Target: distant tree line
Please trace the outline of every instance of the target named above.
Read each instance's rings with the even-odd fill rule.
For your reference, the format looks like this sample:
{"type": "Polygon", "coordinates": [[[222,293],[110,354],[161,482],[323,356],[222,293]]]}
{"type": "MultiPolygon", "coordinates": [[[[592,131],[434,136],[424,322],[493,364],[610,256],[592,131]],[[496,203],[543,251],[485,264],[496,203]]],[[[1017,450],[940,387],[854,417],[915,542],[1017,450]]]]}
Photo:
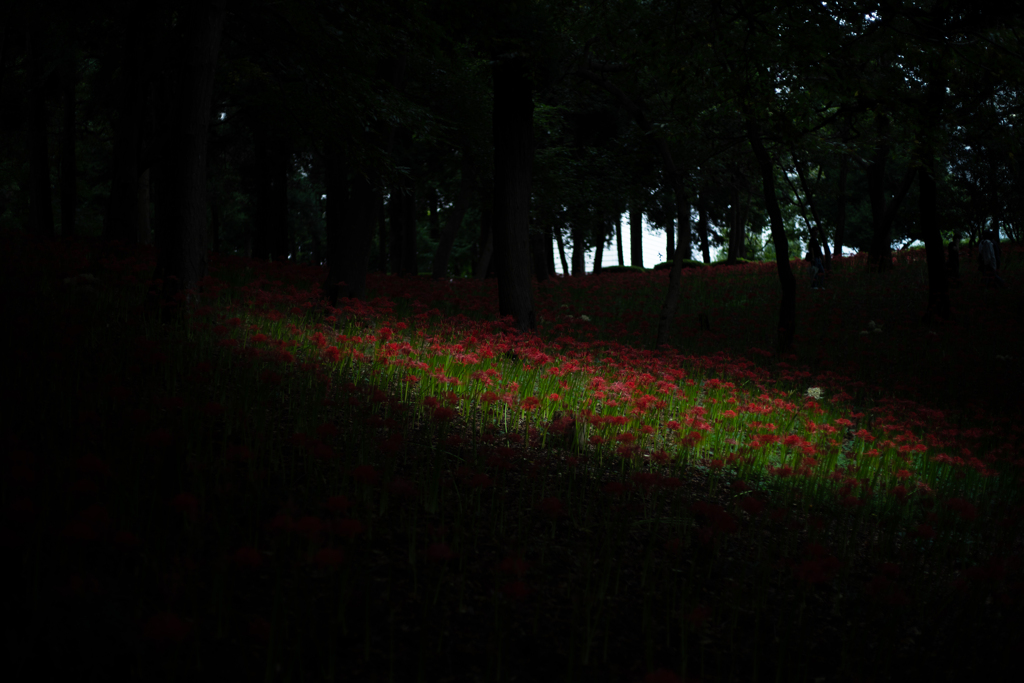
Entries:
{"type": "Polygon", "coordinates": [[[664,232],[666,258],[673,263],[659,327],[659,344],[674,313],[681,270],[691,258],[708,264],[713,248],[729,260],[774,259],[780,277],[779,351],[789,349],[795,328],[795,278],[789,262],[812,239],[822,246],[827,267],[849,247],[868,252],[873,268],[888,268],[892,249],[923,241],[929,262],[928,316],[949,316],[943,245],[953,239],[973,243],[989,229],[1016,243],[1024,239],[1024,194],[1021,181],[1021,87],[1024,71],[1021,16],[1007,3],[896,0],[781,3],[741,0],[567,2],[563,0],[500,2],[181,0],[166,2],[40,0],[3,9],[0,51],[0,224],[46,238],[84,236],[120,244],[154,244],[159,254],[153,296],[166,301],[199,287],[210,251],[267,260],[325,264],[325,298],[366,296],[366,273],[499,278],[499,314],[512,316],[521,331],[536,327],[531,285],[557,272],[583,276],[585,252],[596,249],[593,269],[600,270],[605,246],[616,243],[619,264],[644,265],[640,245],[643,219],[664,232]]]}

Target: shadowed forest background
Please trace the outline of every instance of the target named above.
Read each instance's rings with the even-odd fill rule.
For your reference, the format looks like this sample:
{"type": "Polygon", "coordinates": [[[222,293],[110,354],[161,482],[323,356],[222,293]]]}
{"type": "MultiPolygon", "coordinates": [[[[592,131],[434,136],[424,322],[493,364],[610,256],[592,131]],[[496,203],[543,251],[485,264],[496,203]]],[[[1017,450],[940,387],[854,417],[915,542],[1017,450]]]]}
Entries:
{"type": "Polygon", "coordinates": [[[0,11],[0,267],[11,340],[4,373],[19,404],[6,415],[3,546],[19,559],[20,583],[10,589],[12,668],[25,676],[139,680],[182,679],[536,681],[956,680],[965,672],[1003,673],[1024,622],[1023,495],[1024,188],[1020,174],[1024,19],[1006,3],[902,0],[770,3],[757,0],[564,2],[179,0],[167,3],[37,1],[0,11]],[[656,232],[664,261],[645,263],[641,243],[656,232]],[[997,269],[981,268],[981,242],[993,242],[997,269]],[[811,288],[814,255],[825,271],[811,288]]]}

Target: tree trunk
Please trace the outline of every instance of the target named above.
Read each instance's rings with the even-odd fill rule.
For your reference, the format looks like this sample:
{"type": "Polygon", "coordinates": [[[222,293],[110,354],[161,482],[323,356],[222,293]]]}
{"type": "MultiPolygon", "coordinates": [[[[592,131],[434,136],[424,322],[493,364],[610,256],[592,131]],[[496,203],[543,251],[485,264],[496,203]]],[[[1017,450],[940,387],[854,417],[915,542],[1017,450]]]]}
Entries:
{"type": "Polygon", "coordinates": [[[77,172],[76,149],[76,109],[77,57],[73,39],[67,47],[61,70],[61,84],[63,104],[60,151],[60,184],[61,234],[65,237],[77,237],[77,172]]]}
{"type": "Polygon", "coordinates": [[[709,219],[708,214],[707,200],[703,190],[701,194],[698,198],[698,229],[701,246],[702,258],[704,263],[707,264],[711,263],[710,255],[708,233],[708,223],[709,219]]]}
{"type": "Polygon", "coordinates": [[[602,220],[596,220],[594,223],[594,230],[593,234],[595,245],[595,255],[593,261],[593,273],[597,273],[601,270],[603,263],[603,254],[605,246],[606,230],[606,226],[602,220]]]}
{"type": "Polygon", "coordinates": [[[160,293],[162,303],[171,303],[179,292],[196,290],[206,270],[206,230],[207,226],[206,167],[207,143],[216,62],[225,14],[225,0],[196,1],[184,21],[184,44],[180,67],[180,89],[177,94],[175,110],[170,120],[165,154],[166,160],[163,186],[160,193],[163,235],[158,255],[156,277],[164,283],[160,293]]]}
{"type": "Polygon", "coordinates": [[[151,175],[149,167],[142,171],[139,178],[137,193],[137,216],[136,220],[137,230],[137,243],[150,246],[153,242],[153,235],[150,217],[150,177],[151,175]]]}
{"type": "Polygon", "coordinates": [[[347,287],[344,295],[350,298],[365,299],[367,294],[366,281],[369,269],[369,260],[372,249],[374,229],[378,221],[379,207],[379,191],[373,182],[363,174],[356,172],[351,183],[351,194],[349,198],[351,216],[342,218],[342,242],[344,251],[343,274],[347,287]]]}
{"type": "Polygon", "coordinates": [[[439,278],[447,277],[451,252],[458,232],[460,228],[469,205],[474,187],[474,176],[464,148],[460,173],[461,177],[458,194],[452,206],[447,212],[444,229],[440,234],[438,243],[433,262],[433,278],[439,278]]]}
{"type": "Polygon", "coordinates": [[[287,184],[290,166],[286,149],[282,141],[260,124],[254,132],[254,154],[256,166],[256,199],[255,234],[253,242],[253,258],[278,262],[286,260],[289,252],[289,240],[287,228],[287,184]]]}
{"type": "Polygon", "coordinates": [[[485,279],[490,269],[494,249],[493,232],[494,193],[493,178],[489,175],[481,177],[480,190],[480,253],[475,272],[478,279],[485,279]]]}
{"type": "Polygon", "coordinates": [[[916,169],[912,167],[908,168],[893,198],[887,202],[885,195],[885,171],[889,148],[886,138],[890,121],[885,115],[879,115],[876,123],[879,140],[876,146],[876,154],[866,169],[867,175],[869,196],[872,214],[872,238],[869,250],[869,266],[876,270],[888,270],[891,266],[891,225],[898,209],[906,195],[913,180],[916,169]]]}
{"type": "Polygon", "coordinates": [[[642,218],[643,214],[641,210],[635,203],[631,202],[629,206],[630,238],[630,261],[632,266],[644,267],[643,260],[642,237],[642,218]]]}
{"type": "Polygon", "coordinates": [[[951,310],[945,256],[940,229],[940,223],[937,205],[936,166],[933,137],[937,132],[945,97],[946,78],[937,78],[933,75],[926,90],[922,129],[920,135],[922,141],[920,155],[922,169],[919,175],[919,212],[920,228],[925,245],[928,275],[928,303],[924,319],[928,322],[934,318],[946,320],[950,318],[951,310]]]}
{"type": "Polygon", "coordinates": [[[129,12],[121,58],[121,72],[120,95],[117,118],[114,124],[114,133],[111,188],[104,223],[104,237],[109,240],[117,240],[126,244],[136,244],[138,237],[138,191],[140,170],[139,166],[143,118],[145,110],[147,85],[144,78],[143,69],[149,39],[148,12],[140,5],[129,12]]]}
{"type": "Polygon", "coordinates": [[[573,252],[572,252],[571,275],[574,277],[579,277],[585,275],[585,250],[582,229],[574,223],[571,230],[573,252]]]}
{"type": "Polygon", "coordinates": [[[747,120],[747,136],[752,148],[762,179],[765,204],[769,217],[771,233],[776,253],[776,261],[782,292],[780,305],[777,341],[777,354],[789,353],[792,349],[796,323],[796,281],[790,265],[788,240],[781,211],[778,202],[775,188],[773,164],[769,155],[763,145],[759,131],[755,124],[747,120]]]}
{"type": "Polygon", "coordinates": [[[429,231],[429,236],[431,240],[439,242],[441,237],[441,232],[439,216],[439,195],[436,188],[432,187],[428,189],[426,196],[429,231]]]}
{"type": "Polygon", "coordinates": [[[529,231],[531,180],[531,166],[533,153],[532,130],[533,108],[532,87],[527,75],[525,62],[518,58],[497,60],[493,68],[493,88],[494,92],[493,129],[495,168],[495,207],[493,231],[497,264],[500,316],[513,316],[517,330],[524,331],[536,329],[536,323],[530,276],[529,231]]]}
{"type": "Polygon", "coordinates": [[[48,127],[48,115],[46,105],[44,83],[46,73],[44,61],[46,57],[44,21],[39,17],[32,17],[27,35],[27,53],[29,84],[28,103],[28,147],[30,180],[29,184],[32,232],[39,237],[49,238],[55,236],[51,191],[48,127]]]}
{"type": "Polygon", "coordinates": [[[553,277],[556,273],[556,269],[554,257],[554,251],[555,249],[553,231],[554,233],[554,228],[549,224],[545,232],[545,246],[543,248],[543,253],[545,254],[548,273],[553,277]]]}
{"type": "Polygon", "coordinates": [[[327,267],[328,273],[323,284],[323,294],[332,307],[336,307],[342,282],[346,282],[345,265],[345,232],[342,224],[349,219],[349,189],[345,159],[339,150],[329,148],[325,155],[325,175],[326,211],[325,222],[327,267]]]}
{"type": "Polygon", "coordinates": [[[562,232],[560,228],[553,229],[561,264],[563,277],[564,276],[570,275],[570,270],[566,256],[562,232]]]}
{"type": "Polygon", "coordinates": [[[539,230],[530,232],[530,252],[533,263],[534,274],[538,282],[542,282],[548,279],[551,273],[548,270],[548,262],[551,252],[551,247],[549,242],[546,249],[544,244],[545,238],[548,234],[546,230],[539,230]]]}
{"type": "Polygon", "coordinates": [[[831,271],[831,253],[825,234],[823,225],[816,207],[816,201],[812,196],[806,178],[806,171],[802,161],[794,157],[794,162],[805,200],[807,206],[813,220],[817,233],[819,244],[823,252],[823,266],[826,271],[831,271]]]}
{"type": "MultiPolygon", "coordinates": [[[[675,232],[676,226],[670,217],[669,222],[665,227],[666,243],[666,261],[673,261],[675,254],[675,232]]],[[[680,229],[682,227],[680,223],[680,229]]]]}
{"type": "Polygon", "coordinates": [[[624,259],[622,236],[621,213],[616,219],[615,226],[615,230],[617,250],[618,264],[620,267],[625,266],[624,259]]]}
{"type": "Polygon", "coordinates": [[[845,154],[840,159],[839,184],[837,202],[837,212],[835,233],[834,240],[834,252],[837,259],[842,259],[845,236],[846,217],[846,203],[847,199],[846,186],[848,174],[849,159],[845,154]]]}

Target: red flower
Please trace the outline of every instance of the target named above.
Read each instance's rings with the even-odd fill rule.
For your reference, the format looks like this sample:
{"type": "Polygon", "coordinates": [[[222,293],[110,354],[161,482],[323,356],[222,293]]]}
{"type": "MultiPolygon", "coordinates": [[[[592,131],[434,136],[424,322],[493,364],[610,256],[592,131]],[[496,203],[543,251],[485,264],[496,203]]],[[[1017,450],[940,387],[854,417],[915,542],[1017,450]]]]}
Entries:
{"type": "Polygon", "coordinates": [[[359,534],[363,532],[365,527],[359,520],[344,518],[336,521],[333,526],[334,533],[339,536],[350,540],[355,538],[359,534]]]}
{"type": "Polygon", "coordinates": [[[504,584],[501,588],[502,593],[507,597],[515,601],[520,601],[524,599],[530,594],[531,590],[523,581],[519,580],[520,581],[514,581],[504,584]]]}
{"type": "Polygon", "coordinates": [[[440,406],[433,411],[433,417],[436,421],[445,422],[452,420],[456,415],[456,411],[450,407],[440,406]]]}
{"type": "Polygon", "coordinates": [[[529,396],[522,400],[521,408],[525,411],[530,412],[536,408],[539,404],[540,400],[533,396],[529,396]]]}
{"type": "Polygon", "coordinates": [[[341,353],[339,349],[335,346],[328,346],[324,351],[324,356],[328,361],[336,363],[340,361],[341,357],[341,353]]]}
{"type": "Polygon", "coordinates": [[[556,497],[550,497],[540,500],[537,504],[537,509],[554,520],[564,514],[564,507],[562,502],[556,497]]]}
{"type": "Polygon", "coordinates": [[[143,627],[143,636],[159,645],[167,645],[179,643],[187,638],[191,629],[187,623],[182,620],[176,615],[168,612],[155,615],[150,618],[143,627]]]}
{"type": "Polygon", "coordinates": [[[318,568],[333,569],[344,563],[344,554],[341,549],[331,548],[323,548],[317,552],[314,558],[314,563],[318,568]]]}
{"type": "Polygon", "coordinates": [[[250,547],[241,547],[233,554],[232,559],[233,563],[237,566],[244,569],[254,569],[260,566],[262,562],[262,557],[257,549],[250,547]]]}

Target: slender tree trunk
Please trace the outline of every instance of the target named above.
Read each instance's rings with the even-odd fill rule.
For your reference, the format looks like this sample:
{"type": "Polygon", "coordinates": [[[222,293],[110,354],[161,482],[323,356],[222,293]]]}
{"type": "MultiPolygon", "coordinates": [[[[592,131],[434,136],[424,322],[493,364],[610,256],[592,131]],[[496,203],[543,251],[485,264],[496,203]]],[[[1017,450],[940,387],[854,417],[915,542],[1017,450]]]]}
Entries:
{"type": "Polygon", "coordinates": [[[454,242],[470,203],[474,187],[474,176],[471,165],[464,149],[460,173],[461,177],[458,194],[452,206],[447,212],[444,229],[440,234],[433,262],[433,278],[447,278],[450,257],[454,242]]]}
{"type": "Polygon", "coordinates": [[[329,148],[325,155],[325,190],[327,201],[325,221],[327,268],[328,272],[323,285],[323,294],[332,307],[336,308],[342,281],[347,285],[345,269],[345,231],[343,225],[349,218],[350,211],[349,198],[348,175],[345,160],[338,149],[329,148]]]}
{"type": "Polygon", "coordinates": [[[561,229],[559,228],[553,230],[561,263],[563,277],[571,274],[567,259],[566,257],[564,243],[561,229]]]}
{"type": "Polygon", "coordinates": [[[439,242],[441,237],[441,232],[439,216],[439,196],[436,188],[432,187],[427,190],[426,196],[428,217],[429,233],[430,239],[439,242]]]}
{"type": "Polygon", "coordinates": [[[166,175],[160,198],[165,219],[164,234],[158,255],[156,277],[162,280],[161,300],[169,304],[179,292],[197,290],[206,270],[206,243],[207,215],[206,178],[207,142],[216,63],[225,14],[225,0],[196,1],[189,9],[185,19],[184,48],[180,62],[181,78],[175,111],[170,121],[169,138],[166,147],[166,175]]]}
{"type": "Polygon", "coordinates": [[[402,209],[404,213],[402,222],[403,226],[402,271],[403,275],[418,275],[417,232],[417,184],[415,180],[410,178],[406,186],[407,192],[403,198],[402,209]]]}
{"type": "Polygon", "coordinates": [[[387,249],[388,235],[387,220],[386,218],[387,214],[383,188],[379,186],[375,188],[374,202],[375,206],[376,228],[376,232],[378,239],[378,271],[382,273],[387,273],[387,262],[388,254],[387,249]]]}
{"type": "Polygon", "coordinates": [[[824,261],[823,265],[826,271],[831,271],[832,254],[825,234],[824,227],[817,209],[817,203],[815,198],[811,194],[806,177],[806,171],[802,161],[794,157],[794,164],[796,168],[801,187],[808,210],[813,220],[823,254],[824,261]]]}
{"type": "Polygon", "coordinates": [[[642,237],[642,218],[643,214],[641,210],[635,203],[631,202],[629,206],[630,238],[630,261],[632,266],[644,267],[643,260],[642,237]]]}
{"type": "Polygon", "coordinates": [[[556,273],[556,269],[554,257],[554,252],[555,248],[553,235],[554,229],[550,224],[546,227],[545,236],[545,242],[546,246],[543,247],[543,252],[546,256],[546,260],[548,273],[553,277],[556,273]]]}
{"type": "Polygon", "coordinates": [[[842,259],[845,236],[846,218],[846,205],[847,199],[846,186],[848,174],[849,159],[845,154],[840,159],[839,184],[837,202],[837,210],[836,225],[834,241],[834,252],[837,259],[842,259]]]}
{"type": "Polygon", "coordinates": [[[66,46],[66,55],[63,61],[61,74],[63,102],[60,154],[60,193],[61,215],[61,232],[64,237],[77,237],[77,171],[76,148],[76,98],[77,76],[77,55],[73,39],[70,45],[66,46]]]}
{"type": "Polygon", "coordinates": [[[345,295],[350,298],[365,299],[367,294],[366,283],[373,240],[374,228],[378,221],[379,203],[379,191],[371,179],[360,173],[356,173],[351,183],[351,193],[349,200],[352,216],[342,219],[343,242],[344,248],[343,272],[347,286],[345,295]]]}
{"type": "Polygon", "coordinates": [[[785,226],[775,190],[774,169],[770,156],[763,145],[759,130],[749,118],[747,122],[748,139],[752,147],[762,179],[765,204],[769,217],[771,232],[776,254],[776,261],[782,292],[780,305],[777,341],[777,351],[780,355],[791,351],[796,327],[796,280],[791,268],[788,239],[785,233],[785,226]]]}
{"type": "Polygon", "coordinates": [[[550,241],[545,249],[544,240],[548,235],[547,230],[538,230],[530,232],[530,252],[533,263],[534,274],[538,282],[542,282],[548,279],[551,273],[548,270],[548,263],[551,253],[550,241]]]}
{"type": "Polygon", "coordinates": [[[480,192],[480,253],[475,272],[478,279],[485,279],[490,269],[494,249],[493,230],[494,192],[493,179],[489,174],[481,177],[480,192]]]}
{"type": "Polygon", "coordinates": [[[621,267],[625,265],[624,260],[623,239],[622,235],[621,214],[616,219],[615,226],[615,230],[617,250],[618,264],[621,267]]]}
{"type": "Polygon", "coordinates": [[[889,126],[888,116],[879,114],[876,125],[879,140],[876,146],[875,156],[866,169],[870,202],[872,214],[872,236],[869,252],[869,263],[872,268],[878,270],[888,270],[891,266],[891,226],[897,211],[912,183],[916,171],[914,167],[908,168],[893,198],[887,202],[885,195],[885,172],[889,149],[886,137],[889,126]]]}
{"type": "Polygon", "coordinates": [[[507,61],[497,60],[493,68],[493,84],[494,94],[493,127],[495,167],[495,207],[493,231],[497,263],[500,316],[511,315],[520,331],[536,329],[536,323],[530,276],[529,231],[531,180],[531,168],[533,153],[532,128],[533,110],[532,87],[527,75],[525,62],[516,57],[507,61]]]}
{"type": "Polygon", "coordinates": [[[606,226],[603,221],[597,220],[594,224],[594,230],[595,254],[593,262],[593,272],[597,273],[601,270],[603,263],[603,254],[605,246],[606,232],[606,226]]]}
{"type": "Polygon", "coordinates": [[[27,36],[27,53],[29,84],[28,103],[28,147],[30,179],[29,183],[32,233],[40,237],[49,238],[55,236],[51,191],[48,126],[48,116],[45,98],[44,82],[46,74],[44,61],[46,57],[45,42],[45,24],[42,17],[32,16],[27,36]]]}
{"type": "MultiPolygon", "coordinates": [[[[925,244],[928,274],[928,303],[924,319],[928,321],[934,318],[949,319],[951,314],[948,280],[937,205],[936,166],[933,137],[938,133],[938,124],[941,119],[946,89],[946,79],[931,74],[925,95],[926,103],[923,112],[923,125],[920,133],[921,145],[920,155],[922,168],[919,174],[919,212],[920,228],[925,244]]],[[[937,64],[943,63],[938,59],[937,64]]]]}
{"type": "Polygon", "coordinates": [[[698,198],[698,229],[701,246],[702,258],[705,265],[711,262],[710,256],[708,233],[708,223],[709,219],[708,214],[707,200],[703,190],[701,194],[698,198]]]}
{"type": "Polygon", "coordinates": [[[148,11],[140,4],[129,11],[121,57],[120,99],[114,129],[111,189],[104,221],[104,237],[109,240],[117,240],[126,244],[134,244],[139,233],[138,222],[138,185],[140,172],[139,165],[143,119],[145,110],[147,85],[143,71],[149,37],[149,24],[148,11]]]}
{"type": "Polygon", "coordinates": [[[676,226],[671,218],[669,218],[669,223],[665,226],[666,244],[666,261],[672,261],[675,256],[675,234],[676,226]]]}
{"type": "Polygon", "coordinates": [[[136,224],[138,229],[137,240],[139,244],[150,245],[153,243],[153,234],[150,216],[150,194],[151,176],[150,169],[146,168],[142,172],[139,178],[137,194],[137,215],[136,224]]]}
{"type": "Polygon", "coordinates": [[[573,277],[580,277],[585,275],[585,249],[582,229],[574,223],[572,227],[571,233],[573,244],[572,261],[571,268],[573,277]]]}
{"type": "Polygon", "coordinates": [[[677,240],[676,252],[682,260],[690,260],[692,257],[692,244],[691,205],[681,187],[675,191],[677,214],[677,240]]]}

